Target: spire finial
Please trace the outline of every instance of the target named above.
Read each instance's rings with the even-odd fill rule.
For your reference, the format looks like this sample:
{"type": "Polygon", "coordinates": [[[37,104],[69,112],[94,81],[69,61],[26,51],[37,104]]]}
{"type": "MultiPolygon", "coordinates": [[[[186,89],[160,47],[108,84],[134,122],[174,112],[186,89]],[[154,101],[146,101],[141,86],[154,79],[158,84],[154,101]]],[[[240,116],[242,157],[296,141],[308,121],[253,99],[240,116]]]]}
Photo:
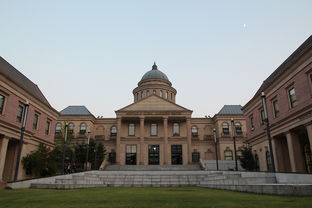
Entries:
{"type": "Polygon", "coordinates": [[[152,70],[157,70],[158,69],[155,61],[154,62],[154,63],[152,67],[152,70]]]}

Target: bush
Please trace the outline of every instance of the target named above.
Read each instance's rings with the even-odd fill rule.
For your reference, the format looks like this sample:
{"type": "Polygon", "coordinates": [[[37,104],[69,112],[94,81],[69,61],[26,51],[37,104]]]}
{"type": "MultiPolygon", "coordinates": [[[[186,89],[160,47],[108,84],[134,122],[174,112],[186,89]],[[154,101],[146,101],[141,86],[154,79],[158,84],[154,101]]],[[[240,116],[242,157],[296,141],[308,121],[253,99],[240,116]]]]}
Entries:
{"type": "Polygon", "coordinates": [[[241,166],[246,170],[251,171],[252,171],[256,170],[256,166],[257,166],[256,162],[252,154],[252,152],[251,148],[245,147],[244,147],[241,149],[242,153],[242,157],[239,158],[241,166]]]}
{"type": "Polygon", "coordinates": [[[23,167],[26,170],[26,174],[30,175],[35,174],[33,175],[43,177],[48,176],[55,175],[57,167],[56,161],[54,160],[52,151],[44,145],[40,144],[35,152],[33,152],[24,157],[23,157],[22,161],[23,167]]]}

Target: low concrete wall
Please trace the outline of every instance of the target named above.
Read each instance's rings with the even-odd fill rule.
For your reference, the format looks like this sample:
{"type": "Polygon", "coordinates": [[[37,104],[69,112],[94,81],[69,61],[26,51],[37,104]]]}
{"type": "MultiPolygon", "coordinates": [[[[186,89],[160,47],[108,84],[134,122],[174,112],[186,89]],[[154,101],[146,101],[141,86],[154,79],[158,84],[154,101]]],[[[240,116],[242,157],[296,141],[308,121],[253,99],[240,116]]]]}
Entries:
{"type": "Polygon", "coordinates": [[[304,174],[286,173],[276,173],[276,177],[277,183],[284,184],[312,184],[312,174],[304,174]]]}
{"type": "Polygon", "coordinates": [[[55,183],[55,179],[60,178],[71,178],[73,174],[74,175],[83,175],[83,172],[79,173],[77,173],[65,175],[54,176],[50,177],[40,178],[27,180],[21,181],[16,182],[8,183],[6,187],[12,188],[12,189],[29,188],[32,183],[42,183],[51,184],[55,183]]]}
{"type": "MultiPolygon", "coordinates": [[[[219,171],[220,170],[224,170],[222,171],[231,170],[235,170],[235,161],[233,160],[218,160],[219,171]]],[[[217,170],[216,164],[216,160],[204,160],[204,165],[205,163],[206,170],[217,170]]],[[[241,161],[237,161],[238,165],[238,169],[239,171],[243,171],[244,169],[241,167],[240,162],[241,161]]]]}

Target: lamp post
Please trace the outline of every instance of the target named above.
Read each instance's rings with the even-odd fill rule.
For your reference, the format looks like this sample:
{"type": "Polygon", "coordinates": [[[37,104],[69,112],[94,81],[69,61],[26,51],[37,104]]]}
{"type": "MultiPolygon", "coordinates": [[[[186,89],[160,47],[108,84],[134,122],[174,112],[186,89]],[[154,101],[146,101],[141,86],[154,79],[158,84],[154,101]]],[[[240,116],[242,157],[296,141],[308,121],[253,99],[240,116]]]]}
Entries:
{"type": "Polygon", "coordinates": [[[275,164],[273,155],[272,140],[270,130],[270,126],[268,116],[266,101],[266,96],[263,91],[261,94],[261,98],[263,107],[266,126],[268,140],[270,152],[270,158],[272,165],[272,172],[275,172],[275,164]]]}
{"type": "Polygon", "coordinates": [[[216,130],[214,127],[213,131],[214,137],[215,147],[216,161],[216,166],[217,170],[219,170],[218,161],[218,157],[217,142],[216,130]]]}
{"type": "Polygon", "coordinates": [[[95,156],[94,165],[94,169],[96,170],[97,169],[96,160],[96,151],[97,153],[96,149],[96,145],[95,144],[94,151],[95,156]]]}
{"type": "Polygon", "coordinates": [[[235,170],[238,171],[237,156],[236,148],[236,144],[235,131],[234,120],[232,117],[231,121],[232,131],[233,140],[234,148],[235,164],[235,170]]]}
{"type": "Polygon", "coordinates": [[[90,136],[91,132],[90,131],[86,134],[88,134],[87,139],[87,145],[86,160],[86,170],[88,170],[88,162],[89,150],[90,136]]]}
{"type": "Polygon", "coordinates": [[[63,155],[62,162],[63,174],[65,174],[65,161],[66,149],[66,145],[68,133],[68,122],[65,122],[65,131],[63,149],[63,155]]]}
{"type": "Polygon", "coordinates": [[[22,125],[20,133],[20,137],[18,149],[16,163],[14,175],[14,181],[17,181],[19,168],[21,156],[23,144],[24,142],[24,136],[26,124],[28,112],[29,107],[29,103],[27,100],[26,103],[24,105],[24,110],[22,120],[22,125]]]}

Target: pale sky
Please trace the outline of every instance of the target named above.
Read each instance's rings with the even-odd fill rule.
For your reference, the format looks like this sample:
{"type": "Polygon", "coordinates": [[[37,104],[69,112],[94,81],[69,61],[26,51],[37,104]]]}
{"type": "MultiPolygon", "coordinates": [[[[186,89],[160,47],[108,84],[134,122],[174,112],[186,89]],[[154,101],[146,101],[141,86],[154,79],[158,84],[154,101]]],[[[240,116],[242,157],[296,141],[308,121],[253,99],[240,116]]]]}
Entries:
{"type": "Polygon", "coordinates": [[[213,116],[226,104],[245,104],[252,97],[263,81],[269,75],[302,43],[312,34],[312,0],[272,0],[264,1],[248,0],[244,1],[172,0],[143,1],[135,0],[96,1],[60,0],[46,1],[42,0],[32,1],[0,0],[0,55],[38,85],[53,107],[59,111],[70,105],[84,105],[96,116],[115,117],[115,111],[133,102],[132,90],[136,87],[144,73],[151,69],[155,60],[160,70],[164,72],[177,90],[176,103],[192,110],[194,117],[213,116]]]}

